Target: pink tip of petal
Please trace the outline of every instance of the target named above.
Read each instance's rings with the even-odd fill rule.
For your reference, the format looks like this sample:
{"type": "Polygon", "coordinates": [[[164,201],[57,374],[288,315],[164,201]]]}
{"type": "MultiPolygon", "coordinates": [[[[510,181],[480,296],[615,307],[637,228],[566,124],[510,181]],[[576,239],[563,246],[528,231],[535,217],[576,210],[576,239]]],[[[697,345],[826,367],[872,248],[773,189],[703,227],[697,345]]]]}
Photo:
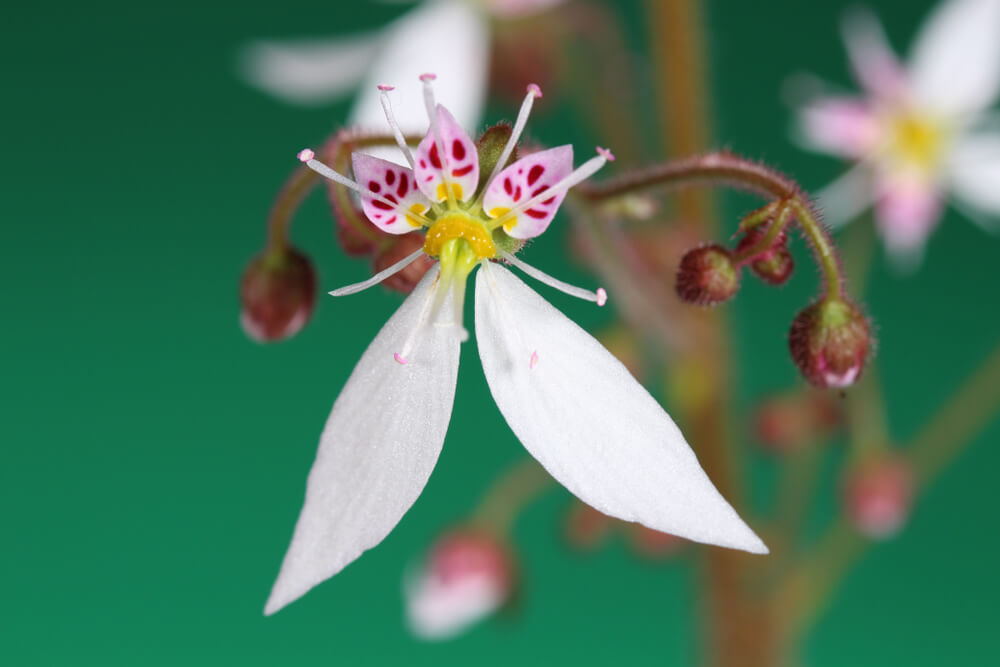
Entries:
{"type": "Polygon", "coordinates": [[[596,149],[597,153],[606,159],[607,161],[612,162],[616,159],[612,152],[608,149],[597,146],[596,149]]]}
{"type": "Polygon", "coordinates": [[[395,87],[391,85],[385,84],[378,84],[377,87],[379,91],[387,92],[395,89],[395,87]]]}
{"type": "Polygon", "coordinates": [[[527,87],[527,91],[535,96],[535,98],[539,98],[543,97],[542,89],[538,85],[534,83],[530,83],[527,87]]]}
{"type": "Polygon", "coordinates": [[[597,289],[596,293],[597,297],[597,302],[596,302],[599,307],[605,305],[607,301],[608,296],[606,291],[603,287],[597,289]]]}
{"type": "Polygon", "coordinates": [[[422,82],[427,82],[432,81],[437,79],[437,75],[433,73],[424,73],[419,77],[422,82]]]}
{"type": "Polygon", "coordinates": [[[393,357],[394,357],[395,361],[402,365],[406,365],[408,364],[408,360],[403,357],[398,353],[394,353],[393,357]]]}
{"type": "Polygon", "coordinates": [[[529,369],[533,369],[537,365],[539,358],[537,351],[533,351],[529,361],[529,369]]]}
{"type": "Polygon", "coordinates": [[[304,163],[309,161],[313,159],[315,155],[314,151],[308,148],[306,148],[299,152],[297,156],[300,161],[304,163]]]}

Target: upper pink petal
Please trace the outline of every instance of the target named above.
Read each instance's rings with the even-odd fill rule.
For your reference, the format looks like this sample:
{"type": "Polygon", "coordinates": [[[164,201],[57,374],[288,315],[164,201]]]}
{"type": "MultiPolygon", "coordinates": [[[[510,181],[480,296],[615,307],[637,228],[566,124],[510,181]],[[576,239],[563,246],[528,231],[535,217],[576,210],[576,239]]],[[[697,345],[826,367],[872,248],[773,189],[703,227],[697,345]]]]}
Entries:
{"type": "Polygon", "coordinates": [[[438,132],[440,136],[440,145],[434,129],[430,129],[419,145],[414,156],[415,163],[414,168],[420,190],[432,201],[439,202],[448,199],[445,183],[458,187],[457,200],[468,201],[475,193],[479,179],[479,166],[477,149],[473,141],[457,122],[448,110],[438,104],[436,120],[438,132]]]}
{"type": "MultiPolygon", "coordinates": [[[[488,187],[484,196],[483,207],[488,216],[495,218],[517,207],[533,197],[540,195],[567,176],[573,171],[573,149],[569,144],[528,155],[502,170],[488,187]]],[[[537,202],[504,224],[507,233],[514,238],[525,239],[535,237],[545,231],[566,195],[566,189],[549,198],[537,202]]]]}
{"type": "Polygon", "coordinates": [[[362,153],[355,152],[352,156],[354,174],[357,181],[361,186],[384,197],[388,202],[365,195],[361,196],[362,209],[367,218],[381,230],[394,234],[403,234],[414,230],[418,225],[411,224],[404,213],[409,211],[424,212],[430,208],[430,203],[417,186],[413,171],[407,168],[386,160],[362,153]]]}
{"type": "Polygon", "coordinates": [[[881,24],[875,15],[869,10],[858,8],[846,13],[842,26],[842,32],[854,77],[863,88],[871,94],[880,98],[894,98],[902,94],[905,85],[906,77],[904,68],[889,44],[881,24]]]}

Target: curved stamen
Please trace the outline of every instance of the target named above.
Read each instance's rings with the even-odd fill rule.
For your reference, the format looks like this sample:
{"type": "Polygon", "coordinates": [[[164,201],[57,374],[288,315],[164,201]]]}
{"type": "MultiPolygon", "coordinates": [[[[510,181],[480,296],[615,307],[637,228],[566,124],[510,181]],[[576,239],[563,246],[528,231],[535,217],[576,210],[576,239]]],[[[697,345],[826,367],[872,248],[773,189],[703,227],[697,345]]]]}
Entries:
{"type": "Polygon", "coordinates": [[[387,121],[392,131],[398,146],[403,153],[411,169],[414,169],[414,159],[409,147],[406,142],[401,129],[395,119],[392,109],[390,100],[388,96],[388,91],[394,90],[394,87],[385,84],[381,84],[377,86],[380,93],[380,101],[387,121]]]}
{"type": "Polygon", "coordinates": [[[354,181],[340,174],[315,158],[315,153],[310,149],[304,149],[298,153],[298,159],[311,169],[328,179],[355,191],[362,195],[382,202],[390,206],[398,213],[420,221],[423,226],[428,227],[432,225],[431,221],[420,213],[405,208],[382,195],[363,187],[354,181]]]}
{"type": "Polygon", "coordinates": [[[396,362],[402,365],[408,365],[410,357],[415,348],[419,335],[426,327],[431,309],[431,305],[435,298],[436,294],[441,287],[441,281],[440,264],[438,261],[437,266],[438,273],[434,284],[424,300],[417,321],[417,325],[411,330],[404,343],[400,351],[393,355],[396,362]]]}
{"type": "Polygon", "coordinates": [[[445,185],[449,209],[456,209],[457,205],[447,166],[447,155],[437,119],[437,106],[433,90],[432,82],[436,79],[436,75],[432,73],[425,73],[420,76],[423,86],[423,93],[426,110],[429,119],[430,129],[437,147],[438,153],[441,157],[443,166],[441,170],[441,175],[445,185]]]}
{"type": "Polygon", "coordinates": [[[535,99],[543,96],[540,87],[535,84],[530,84],[527,88],[527,94],[522,103],[521,107],[510,136],[490,174],[474,203],[473,208],[480,203],[486,192],[494,180],[506,165],[525,127],[535,99]]]}
{"type": "Polygon", "coordinates": [[[329,294],[336,297],[354,294],[380,283],[404,269],[421,256],[424,252],[423,247],[396,263],[377,273],[367,280],[349,285],[330,291],[329,294]]]}
{"type": "Polygon", "coordinates": [[[585,180],[595,173],[609,161],[614,161],[614,155],[606,149],[597,146],[598,156],[592,158],[579,167],[571,173],[543,192],[520,203],[509,211],[501,216],[492,220],[490,224],[491,229],[496,229],[541,201],[547,200],[585,180]]]}
{"type": "Polygon", "coordinates": [[[559,280],[526,263],[509,253],[501,250],[500,253],[501,257],[528,275],[545,284],[571,296],[595,303],[599,306],[603,306],[607,301],[607,294],[604,288],[598,288],[595,292],[574,286],[559,280]]]}

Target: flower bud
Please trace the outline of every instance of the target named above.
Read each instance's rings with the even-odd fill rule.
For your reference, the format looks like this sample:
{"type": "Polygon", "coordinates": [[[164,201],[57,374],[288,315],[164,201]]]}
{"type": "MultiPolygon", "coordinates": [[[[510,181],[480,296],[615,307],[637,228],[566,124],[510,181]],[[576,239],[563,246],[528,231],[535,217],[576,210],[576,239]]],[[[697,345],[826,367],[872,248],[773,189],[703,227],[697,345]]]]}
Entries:
{"type": "Polygon", "coordinates": [[[241,280],[240,295],[242,305],[241,324],[247,335],[258,342],[268,342],[280,340],[294,335],[304,326],[311,314],[315,299],[316,277],[315,272],[307,256],[295,249],[290,247],[280,251],[265,251],[251,260],[241,280]]]}
{"type": "MultiPolygon", "coordinates": [[[[400,261],[422,247],[424,243],[423,234],[409,233],[391,239],[391,243],[383,248],[376,256],[373,265],[374,272],[379,272],[400,261]]],[[[417,284],[434,264],[434,260],[426,254],[414,261],[405,268],[382,282],[382,285],[405,294],[411,293],[417,284]]]]}
{"type": "Polygon", "coordinates": [[[755,413],[755,425],[757,438],[764,448],[775,453],[785,453],[795,451],[830,435],[840,422],[841,416],[838,403],[829,392],[809,390],[781,396],[772,396],[762,401],[757,407],[755,413]]]}
{"type": "MultiPolygon", "coordinates": [[[[755,256],[750,263],[751,270],[762,280],[772,285],[782,285],[791,277],[794,267],[794,260],[787,248],[787,236],[783,230],[770,248],[755,256]]],[[[767,226],[759,225],[748,230],[737,245],[736,252],[738,254],[759,243],[767,233],[767,226]]]]}
{"type": "Polygon", "coordinates": [[[668,559],[678,554],[687,542],[684,538],[668,533],[661,532],[636,523],[637,524],[629,524],[631,543],[636,553],[641,557],[652,560],[659,560],[668,559]]]}
{"type": "Polygon", "coordinates": [[[731,252],[720,245],[711,244],[698,247],[687,252],[682,258],[677,271],[675,287],[678,295],[685,302],[702,305],[712,305],[724,302],[733,296],[738,291],[740,284],[740,272],[733,262],[731,252]]]}
{"type": "Polygon", "coordinates": [[[839,299],[824,299],[809,306],[800,312],[793,321],[789,334],[789,346],[792,357],[803,376],[813,385],[822,388],[849,386],[857,380],[863,370],[871,344],[871,335],[868,321],[854,303],[839,299]]]}
{"type": "Polygon", "coordinates": [[[511,597],[514,587],[514,566],[507,545],[493,535],[469,529],[462,529],[446,535],[433,546],[425,562],[419,570],[408,577],[404,588],[408,624],[413,633],[424,639],[446,639],[455,636],[499,609],[511,597]]]}
{"type": "Polygon", "coordinates": [[[574,500],[567,515],[564,530],[566,539],[570,546],[579,550],[588,551],[598,548],[608,537],[612,529],[614,520],[601,512],[582,502],[574,500]]]}
{"type": "Polygon", "coordinates": [[[845,477],[843,490],[846,515],[858,531],[872,539],[888,539],[899,532],[909,515],[913,496],[913,474],[909,465],[901,459],[884,455],[875,460],[864,462],[850,469],[845,477]]]}

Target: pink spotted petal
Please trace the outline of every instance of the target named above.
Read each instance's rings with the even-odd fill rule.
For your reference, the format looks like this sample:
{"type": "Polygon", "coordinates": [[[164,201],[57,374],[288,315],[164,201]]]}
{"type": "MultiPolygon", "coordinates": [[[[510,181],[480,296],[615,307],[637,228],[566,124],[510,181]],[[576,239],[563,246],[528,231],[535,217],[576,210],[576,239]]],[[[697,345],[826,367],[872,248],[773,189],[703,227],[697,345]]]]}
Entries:
{"type": "Polygon", "coordinates": [[[880,186],[875,208],[878,228],[888,251],[905,267],[918,263],[927,239],[940,220],[942,206],[939,192],[934,184],[917,175],[896,175],[886,179],[880,186]]]}
{"type": "MultiPolygon", "coordinates": [[[[516,208],[518,204],[546,191],[573,171],[573,149],[569,144],[528,155],[501,171],[489,186],[484,197],[483,208],[490,217],[497,218],[516,208]]],[[[531,238],[543,233],[550,223],[565,197],[566,190],[562,190],[551,197],[538,202],[505,223],[504,228],[511,237],[522,239],[531,238]]]]}
{"type": "MultiPolygon", "coordinates": [[[[384,196],[387,201],[399,204],[405,211],[426,212],[430,207],[430,203],[417,186],[412,170],[389,161],[359,152],[355,152],[352,157],[355,178],[361,186],[371,191],[384,196]]],[[[420,225],[412,215],[409,219],[404,213],[385,201],[362,195],[361,202],[363,211],[367,218],[380,229],[391,234],[402,234],[412,231],[420,225]]]]}
{"type": "Polygon", "coordinates": [[[869,105],[858,99],[846,97],[823,97],[813,101],[801,109],[799,116],[799,126],[802,142],[810,149],[852,159],[859,159],[871,153],[880,142],[881,129],[877,119],[869,105]]]}
{"type": "Polygon", "coordinates": [[[444,151],[441,155],[433,128],[429,129],[427,134],[419,145],[415,154],[415,172],[420,190],[431,200],[437,202],[445,201],[448,197],[445,183],[450,183],[455,193],[455,198],[460,201],[468,201],[475,193],[479,179],[479,167],[476,147],[473,141],[457,122],[449,111],[438,104],[436,121],[444,151]]]}

